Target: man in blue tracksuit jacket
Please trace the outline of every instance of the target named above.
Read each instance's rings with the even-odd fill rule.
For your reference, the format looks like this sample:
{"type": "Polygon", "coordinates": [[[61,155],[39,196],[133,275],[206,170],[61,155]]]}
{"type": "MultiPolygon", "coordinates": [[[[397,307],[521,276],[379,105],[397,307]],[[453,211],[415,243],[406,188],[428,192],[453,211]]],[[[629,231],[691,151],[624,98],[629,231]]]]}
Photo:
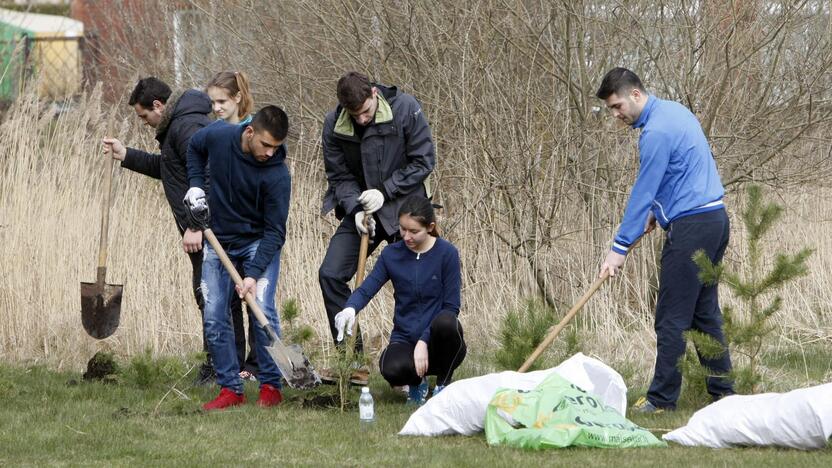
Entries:
{"type": "MultiPolygon", "coordinates": [[[[642,412],[656,412],[674,408],[680,392],[682,377],[677,365],[685,350],[684,332],[691,329],[706,333],[724,344],[721,313],[718,302],[717,285],[704,286],[698,278],[698,268],[691,258],[696,251],[704,250],[714,264],[721,261],[729,239],[729,222],[722,199],[724,191],[709,145],[697,119],[688,109],[676,102],[662,100],[648,94],[637,75],[626,68],[615,68],[606,74],[596,94],[617,118],[636,129],[643,129],[639,139],[640,168],[619,229],[598,276],[608,273],[611,277],[621,267],[631,246],[642,235],[653,230],[657,221],[666,232],[666,241],[662,251],[659,293],[656,309],[655,328],[657,339],[657,353],[654,377],[646,397],[636,402],[636,410],[642,412]]],[[[727,378],[718,377],[732,370],[728,350],[715,359],[699,359],[710,371],[712,376],[707,379],[707,390],[715,400],[733,393],[732,384],[727,378]]]]}
{"type": "MultiPolygon", "coordinates": [[[[237,291],[241,298],[251,291],[272,327],[279,333],[279,321],[275,305],[275,296],[279,270],[280,253],[284,244],[290,197],[290,174],[285,164],[286,148],[283,143],[288,133],[288,118],[283,110],[275,106],[266,106],[256,113],[249,125],[239,125],[218,121],[200,130],[191,138],[187,155],[190,188],[186,194],[186,203],[192,207],[204,206],[207,169],[210,165],[210,182],[207,203],[211,213],[210,226],[229,258],[235,263],[243,263],[246,276],[237,291]]],[[[233,331],[227,305],[231,281],[218,256],[210,244],[205,244],[201,288],[205,303],[204,330],[214,361],[218,383],[222,388],[219,396],[202,407],[207,410],[217,410],[244,403],[243,386],[240,376],[233,331]]],[[[280,372],[265,348],[270,342],[265,328],[257,326],[255,334],[255,349],[259,366],[260,395],[257,404],[264,407],[277,405],[282,401],[280,372]]]]}

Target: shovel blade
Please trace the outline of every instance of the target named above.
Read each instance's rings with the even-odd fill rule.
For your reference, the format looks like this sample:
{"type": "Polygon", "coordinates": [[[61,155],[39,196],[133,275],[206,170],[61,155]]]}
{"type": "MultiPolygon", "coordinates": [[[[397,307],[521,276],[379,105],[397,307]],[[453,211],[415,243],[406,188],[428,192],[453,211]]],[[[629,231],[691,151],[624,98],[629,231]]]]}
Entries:
{"type": "Polygon", "coordinates": [[[120,324],[120,313],[123,291],[123,285],[113,285],[102,283],[87,283],[81,282],[81,315],[83,328],[91,336],[97,339],[103,339],[113,334],[120,324]]]}
{"type": "Polygon", "coordinates": [[[298,389],[311,389],[321,384],[321,380],[315,371],[308,359],[304,356],[300,347],[296,345],[286,346],[280,341],[276,341],[265,348],[274,361],[282,375],[290,387],[298,389]]]}

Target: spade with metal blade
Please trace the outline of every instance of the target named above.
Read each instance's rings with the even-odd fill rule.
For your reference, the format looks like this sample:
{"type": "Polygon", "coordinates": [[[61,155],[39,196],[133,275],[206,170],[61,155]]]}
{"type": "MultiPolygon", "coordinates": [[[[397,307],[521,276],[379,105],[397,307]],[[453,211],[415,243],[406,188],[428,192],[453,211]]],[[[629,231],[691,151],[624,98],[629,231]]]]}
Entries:
{"type": "Polygon", "coordinates": [[[81,282],[81,311],[82,325],[88,334],[97,339],[103,339],[113,334],[118,327],[120,320],[120,313],[123,291],[123,285],[105,283],[106,271],[110,200],[114,159],[108,157],[109,161],[106,165],[104,187],[105,191],[102,206],[102,214],[96,282],[92,283],[81,282]]]}
{"type": "MultiPolygon", "coordinates": [[[[268,353],[274,361],[286,381],[292,388],[305,389],[313,388],[321,383],[321,379],[315,372],[309,361],[303,354],[302,350],[297,345],[287,346],[282,342],[257,303],[252,293],[248,292],[245,296],[245,300],[261,327],[265,329],[270,339],[270,344],[265,347],[268,353]]],[[[243,287],[243,280],[213,233],[210,228],[205,228],[203,234],[219,257],[223,265],[237,286],[243,287]]]]}

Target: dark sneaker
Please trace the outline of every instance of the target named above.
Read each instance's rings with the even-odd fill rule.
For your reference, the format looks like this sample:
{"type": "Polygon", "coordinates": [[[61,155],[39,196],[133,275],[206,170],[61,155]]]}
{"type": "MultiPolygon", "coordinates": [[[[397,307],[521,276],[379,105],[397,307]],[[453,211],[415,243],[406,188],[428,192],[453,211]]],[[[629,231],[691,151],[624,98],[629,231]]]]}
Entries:
{"type": "Polygon", "coordinates": [[[715,395],[711,395],[712,403],[716,402],[724,398],[735,395],[734,391],[730,391],[723,394],[715,395]]]}
{"type": "Polygon", "coordinates": [[[426,378],[423,378],[420,384],[415,386],[410,386],[408,393],[408,397],[406,403],[408,405],[416,406],[420,406],[425,403],[428,392],[428,383],[426,378]]]}
{"type": "Polygon", "coordinates": [[[657,407],[645,398],[647,397],[640,397],[635,403],[632,408],[635,413],[646,414],[661,414],[665,412],[665,409],[657,407]]]}
{"type": "Polygon", "coordinates": [[[203,409],[207,411],[226,409],[230,407],[240,405],[245,403],[245,396],[242,394],[238,394],[228,388],[222,388],[219,396],[210,402],[203,405],[203,409]]]}
{"type": "Polygon", "coordinates": [[[281,403],[283,399],[282,394],[278,388],[269,384],[261,384],[259,396],[256,404],[261,407],[268,407],[275,406],[281,403]]]}
{"type": "Polygon", "coordinates": [[[202,386],[213,385],[216,380],[216,375],[212,363],[208,362],[204,362],[200,367],[199,371],[195,379],[194,384],[198,386],[202,386]]]}
{"type": "Polygon", "coordinates": [[[447,385],[436,385],[433,390],[432,395],[432,397],[434,397],[438,394],[443,390],[444,390],[447,385]]]}

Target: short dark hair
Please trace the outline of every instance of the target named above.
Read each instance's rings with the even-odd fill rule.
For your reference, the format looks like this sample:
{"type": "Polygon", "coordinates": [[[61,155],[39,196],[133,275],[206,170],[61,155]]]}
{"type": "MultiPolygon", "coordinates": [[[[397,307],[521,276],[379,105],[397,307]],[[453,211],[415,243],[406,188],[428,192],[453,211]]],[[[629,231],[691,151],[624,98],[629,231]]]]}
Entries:
{"type": "Polygon", "coordinates": [[[363,104],[372,94],[372,86],[368,77],[360,73],[351,70],[340,78],[337,85],[337,96],[340,105],[350,111],[358,110],[363,104]]]}
{"type": "Polygon", "coordinates": [[[140,79],[131,93],[128,104],[132,106],[139,103],[144,109],[149,109],[153,107],[153,101],[157,100],[164,104],[166,103],[171,94],[171,88],[164,82],[152,76],[140,79]]]}
{"type": "Polygon", "coordinates": [[[284,140],[288,134],[289,122],[287,114],[280,108],[274,105],[267,105],[259,110],[254,116],[250,125],[252,126],[255,131],[266,131],[274,138],[279,141],[284,140]]]}
{"type": "Polygon", "coordinates": [[[413,218],[423,226],[428,228],[431,223],[434,223],[434,228],[428,233],[435,237],[439,237],[439,230],[436,224],[436,218],[434,208],[432,202],[426,197],[419,195],[409,195],[403,202],[398,211],[398,217],[408,215],[413,218]]]}
{"type": "Polygon", "coordinates": [[[646,91],[640,79],[635,73],[628,69],[620,67],[617,67],[606,73],[596,94],[599,99],[606,100],[611,94],[616,94],[620,96],[627,93],[633,89],[638,89],[646,94],[646,91]]]}

